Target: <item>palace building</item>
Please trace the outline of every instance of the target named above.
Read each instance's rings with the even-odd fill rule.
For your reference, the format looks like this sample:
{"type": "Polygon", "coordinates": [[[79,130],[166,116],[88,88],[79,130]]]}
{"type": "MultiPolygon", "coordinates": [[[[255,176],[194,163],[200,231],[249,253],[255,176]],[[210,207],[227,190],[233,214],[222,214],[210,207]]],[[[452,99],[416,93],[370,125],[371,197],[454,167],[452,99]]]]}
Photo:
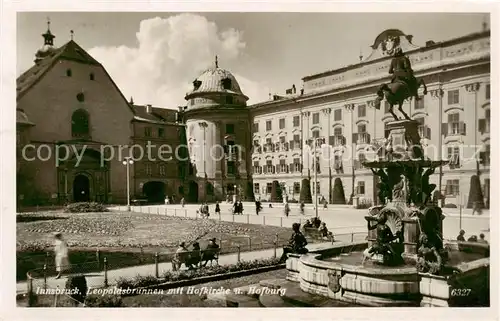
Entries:
{"type": "Polygon", "coordinates": [[[377,202],[377,181],[371,171],[363,166],[363,162],[370,159],[387,134],[386,124],[393,119],[384,100],[380,110],[374,108],[377,88],[390,80],[391,47],[399,46],[409,58],[416,77],[424,81],[428,91],[426,95],[419,89],[421,99],[406,102],[403,109],[420,124],[420,135],[428,157],[432,159],[450,159],[449,163],[431,176],[431,182],[436,184],[448,203],[466,202],[472,175],[479,175],[485,203],[489,204],[490,128],[490,34],[489,30],[438,43],[430,41],[421,46],[414,44],[411,36],[395,29],[386,30],[375,37],[371,54],[353,65],[304,77],[302,86],[293,86],[283,95],[274,95],[267,101],[247,106],[248,99],[230,71],[220,68],[217,62],[194,79],[191,91],[186,94],[187,105],[174,110],[148,106],[139,106],[126,99],[103,67],[73,40],[58,48],[54,46],[54,36],[49,29],[44,35],[44,45],[36,54],[35,65],[17,78],[17,130],[18,134],[17,191],[20,204],[62,203],[68,201],[91,201],[122,203],[126,201],[126,167],[118,157],[101,163],[103,146],[128,146],[136,144],[142,146],[167,144],[173,147],[184,145],[185,159],[160,160],[141,159],[131,164],[131,197],[157,202],[166,196],[183,197],[190,202],[222,200],[234,194],[245,200],[272,200],[271,195],[278,187],[288,200],[299,200],[303,181],[309,179],[312,196],[332,201],[334,182],[340,179],[346,202],[355,197],[365,203],[377,202]],[[37,147],[47,145],[54,153],[57,146],[67,144],[74,146],[76,154],[87,146],[82,161],[76,166],[76,155],[69,155],[66,161],[55,164],[54,159],[29,161],[19,156],[26,144],[33,144],[28,156],[32,157],[37,147]]]}
{"type": "Polygon", "coordinates": [[[421,99],[409,101],[403,107],[410,117],[420,122],[420,135],[428,157],[434,160],[449,159],[449,163],[431,176],[431,182],[436,184],[448,203],[467,202],[472,175],[479,174],[485,203],[489,204],[490,128],[490,34],[489,30],[438,43],[431,41],[420,47],[412,43],[412,36],[392,28],[383,32],[376,37],[370,55],[356,64],[342,68],[304,77],[302,90],[297,91],[295,85],[282,96],[275,95],[272,100],[249,106],[252,119],[254,148],[251,157],[253,176],[254,195],[264,200],[270,199],[273,181],[278,181],[290,199],[299,200],[302,179],[310,178],[312,194],[331,201],[334,180],[340,178],[347,201],[351,195],[370,203],[377,202],[377,181],[370,169],[364,168],[362,163],[372,157],[374,150],[387,135],[386,124],[393,119],[389,111],[387,102],[383,101],[380,111],[373,107],[379,85],[390,82],[389,69],[391,58],[387,45],[388,40],[401,47],[410,60],[416,77],[422,79],[427,84],[428,94],[423,96],[423,88],[419,89],[421,99]]]}

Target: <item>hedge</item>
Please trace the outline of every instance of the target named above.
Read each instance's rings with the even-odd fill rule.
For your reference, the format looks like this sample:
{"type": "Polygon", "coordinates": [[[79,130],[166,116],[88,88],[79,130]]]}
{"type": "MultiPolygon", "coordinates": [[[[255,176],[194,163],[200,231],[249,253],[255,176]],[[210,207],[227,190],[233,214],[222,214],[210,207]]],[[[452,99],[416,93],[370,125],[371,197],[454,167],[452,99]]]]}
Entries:
{"type": "Polygon", "coordinates": [[[346,204],[346,200],[344,192],[343,184],[341,179],[337,177],[334,182],[334,186],[332,196],[332,204],[346,204]]]}
{"type": "Polygon", "coordinates": [[[283,201],[283,197],[281,187],[278,181],[276,180],[272,182],[271,198],[271,202],[281,202],[283,201]]]}
{"type": "Polygon", "coordinates": [[[70,213],[83,213],[104,212],[108,212],[109,210],[102,204],[94,202],[81,202],[77,203],[72,203],[66,206],[65,211],[65,212],[70,213]]]}
{"type": "Polygon", "coordinates": [[[300,198],[300,202],[308,203],[311,204],[312,202],[312,196],[311,191],[310,180],[306,178],[305,177],[302,181],[301,187],[300,198]]]}

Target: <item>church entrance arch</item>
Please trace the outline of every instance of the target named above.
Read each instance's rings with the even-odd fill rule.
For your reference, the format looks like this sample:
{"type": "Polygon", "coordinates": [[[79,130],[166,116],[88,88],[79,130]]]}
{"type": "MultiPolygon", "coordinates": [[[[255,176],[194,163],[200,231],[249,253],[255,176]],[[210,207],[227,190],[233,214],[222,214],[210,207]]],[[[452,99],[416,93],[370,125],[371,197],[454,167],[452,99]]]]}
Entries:
{"type": "Polygon", "coordinates": [[[165,183],[158,181],[152,181],[145,183],[143,186],[143,193],[147,198],[149,203],[163,203],[165,199],[166,193],[166,187],[165,183]]]}
{"type": "Polygon", "coordinates": [[[90,199],[90,181],[89,177],[83,174],[77,174],[74,179],[73,184],[73,198],[75,202],[88,202],[90,199]]]}
{"type": "Polygon", "coordinates": [[[189,183],[188,190],[188,194],[187,201],[190,202],[194,203],[198,202],[198,183],[194,181],[190,181],[189,183]]]}

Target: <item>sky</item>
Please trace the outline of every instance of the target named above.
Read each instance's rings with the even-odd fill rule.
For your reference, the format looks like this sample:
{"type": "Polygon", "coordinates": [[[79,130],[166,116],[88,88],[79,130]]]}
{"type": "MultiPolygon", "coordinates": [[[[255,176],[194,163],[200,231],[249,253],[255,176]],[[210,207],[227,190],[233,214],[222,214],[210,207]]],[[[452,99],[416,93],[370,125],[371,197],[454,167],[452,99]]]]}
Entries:
{"type": "Polygon", "coordinates": [[[51,31],[56,36],[55,44],[58,48],[70,40],[70,30],[74,30],[74,40],[103,65],[126,97],[133,97],[135,103],[171,108],[186,104],[184,96],[192,87],[192,83],[204,70],[213,66],[216,54],[219,61],[219,67],[232,71],[251,104],[269,99],[269,93],[282,94],[294,84],[300,89],[303,77],[357,63],[361,52],[366,57],[372,52],[370,46],[379,33],[391,28],[399,29],[408,35],[413,35],[413,44],[423,46],[427,40],[442,41],[481,31],[485,21],[489,27],[489,15],[482,13],[267,13],[162,13],[128,12],[124,13],[94,12],[23,12],[17,14],[17,76],[33,65],[34,54],[43,44],[42,34],[47,30],[47,17],[51,22],[51,31]]]}

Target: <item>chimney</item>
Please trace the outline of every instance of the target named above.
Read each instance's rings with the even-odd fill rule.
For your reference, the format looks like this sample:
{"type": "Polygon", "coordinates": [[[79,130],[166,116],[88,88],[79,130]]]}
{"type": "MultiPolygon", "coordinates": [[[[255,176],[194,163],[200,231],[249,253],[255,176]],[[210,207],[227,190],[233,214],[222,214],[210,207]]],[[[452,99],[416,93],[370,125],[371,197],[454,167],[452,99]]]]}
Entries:
{"type": "Polygon", "coordinates": [[[431,40],[430,40],[428,41],[427,41],[425,45],[427,46],[425,47],[431,46],[435,44],[435,42],[431,40]]]}
{"type": "Polygon", "coordinates": [[[294,83],[292,86],[292,93],[295,94],[296,94],[296,88],[294,83]]]}
{"type": "Polygon", "coordinates": [[[152,106],[151,104],[147,104],[146,107],[146,112],[149,114],[153,113],[152,112],[152,106]]]}
{"type": "Polygon", "coordinates": [[[181,113],[183,112],[184,108],[184,106],[178,106],[178,112],[181,113]]]}

